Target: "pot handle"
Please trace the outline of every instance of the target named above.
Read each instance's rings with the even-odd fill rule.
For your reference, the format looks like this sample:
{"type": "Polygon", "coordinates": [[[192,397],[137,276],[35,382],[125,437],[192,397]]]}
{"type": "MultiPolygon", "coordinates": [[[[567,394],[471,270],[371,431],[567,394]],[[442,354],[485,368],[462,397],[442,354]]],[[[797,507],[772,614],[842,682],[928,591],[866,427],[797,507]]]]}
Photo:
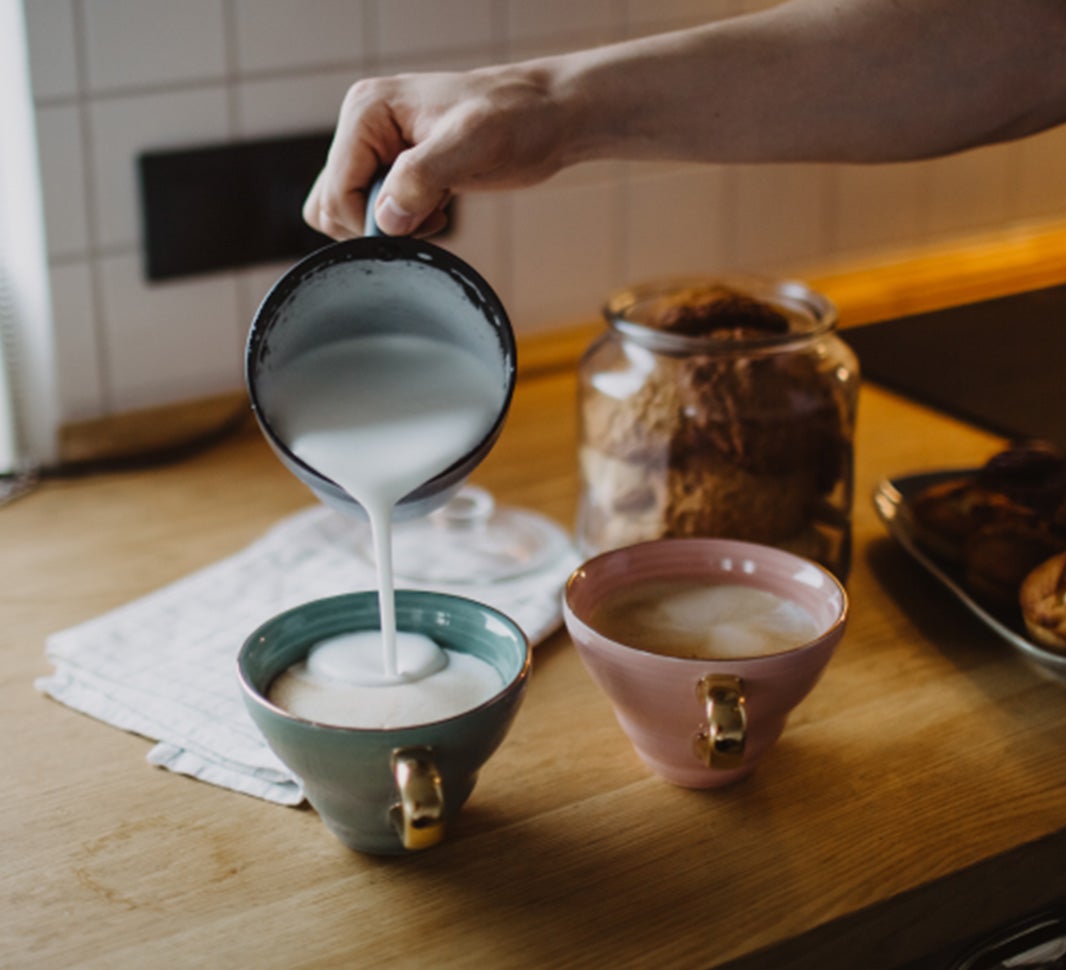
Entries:
{"type": "Polygon", "coordinates": [[[706,710],[706,724],[697,733],[693,741],[693,750],[697,758],[710,768],[717,770],[728,770],[740,768],[743,763],[747,734],[747,712],[742,679],[736,676],[711,674],[704,677],[697,683],[696,692],[706,710]]]}
{"type": "Polygon", "coordinates": [[[368,190],[365,215],[364,235],[370,237],[379,237],[384,235],[377,223],[374,214],[378,197],[388,170],[383,168],[375,176],[368,190]]]}
{"type": "Polygon", "coordinates": [[[444,835],[444,817],[445,805],[442,779],[432,759],[430,748],[410,747],[394,750],[391,760],[393,774],[401,800],[390,808],[390,820],[405,849],[418,850],[429,848],[439,843],[444,835]]]}

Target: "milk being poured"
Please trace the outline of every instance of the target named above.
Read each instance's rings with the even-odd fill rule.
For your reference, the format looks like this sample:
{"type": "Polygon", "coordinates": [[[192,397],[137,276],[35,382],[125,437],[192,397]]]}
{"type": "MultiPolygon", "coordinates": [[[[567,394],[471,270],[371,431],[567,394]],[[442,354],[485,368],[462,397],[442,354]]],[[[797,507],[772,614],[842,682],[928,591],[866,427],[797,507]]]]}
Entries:
{"type": "Polygon", "coordinates": [[[277,432],[293,453],[339,486],[361,505],[369,517],[377,567],[382,633],[355,633],[314,647],[307,668],[327,679],[363,685],[397,684],[419,680],[445,667],[449,660],[431,639],[407,632],[397,637],[391,550],[392,508],[409,493],[448,468],[479,444],[492,427],[503,407],[506,391],[499,374],[470,351],[425,337],[393,332],[355,337],[315,348],[288,362],[276,373],[265,408],[277,432]]]}

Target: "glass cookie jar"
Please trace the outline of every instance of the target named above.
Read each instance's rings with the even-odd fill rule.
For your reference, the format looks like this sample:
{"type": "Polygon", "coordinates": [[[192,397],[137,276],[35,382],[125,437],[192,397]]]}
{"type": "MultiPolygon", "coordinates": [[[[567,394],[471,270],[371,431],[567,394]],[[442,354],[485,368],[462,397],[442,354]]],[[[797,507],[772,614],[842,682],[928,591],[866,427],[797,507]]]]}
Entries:
{"type": "Polygon", "coordinates": [[[853,435],[860,379],[857,358],[836,334],[836,310],[830,301],[799,282],[740,278],[671,280],[634,286],[611,297],[604,310],[609,328],[585,351],[579,370],[579,457],[581,485],[576,536],[585,555],[664,536],[722,536],[773,545],[815,559],[844,580],[850,569],[853,486],[853,435]]]}

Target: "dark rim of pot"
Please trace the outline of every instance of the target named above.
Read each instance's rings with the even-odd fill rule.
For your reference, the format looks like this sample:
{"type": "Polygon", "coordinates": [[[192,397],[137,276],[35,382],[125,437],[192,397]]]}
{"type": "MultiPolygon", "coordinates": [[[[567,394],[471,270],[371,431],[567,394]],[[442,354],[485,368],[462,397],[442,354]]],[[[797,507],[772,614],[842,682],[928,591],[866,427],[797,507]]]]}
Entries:
{"type": "Polygon", "coordinates": [[[278,312],[292,293],[313,275],[335,264],[359,261],[407,261],[424,263],[445,273],[460,287],[467,298],[493,326],[504,361],[510,362],[504,399],[497,419],[477,447],[403,498],[403,502],[416,501],[462,480],[470,456],[498,438],[512,402],[517,372],[516,346],[513,328],[503,304],[489,283],[472,267],[457,256],[427,241],[405,237],[376,236],[356,238],[328,244],[304,257],[283,274],[266,294],[255,313],[246,343],[244,366],[246,387],[252,410],[265,433],[286,458],[313,478],[331,484],[340,496],[346,495],[338,486],[296,455],[265,420],[253,375],[254,366],[269,353],[268,336],[278,312]]]}

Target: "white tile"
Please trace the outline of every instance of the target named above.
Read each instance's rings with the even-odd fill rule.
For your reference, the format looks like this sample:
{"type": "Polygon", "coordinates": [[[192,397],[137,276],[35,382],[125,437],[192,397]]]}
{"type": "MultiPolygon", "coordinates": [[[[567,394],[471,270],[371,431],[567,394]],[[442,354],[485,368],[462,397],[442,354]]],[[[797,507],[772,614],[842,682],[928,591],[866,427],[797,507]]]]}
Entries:
{"type": "Polygon", "coordinates": [[[675,174],[687,168],[699,167],[694,164],[657,159],[649,159],[647,160],[629,160],[624,163],[624,176],[627,181],[635,181],[645,178],[659,178],[669,174],[675,174]]]}
{"type": "Polygon", "coordinates": [[[974,150],[928,162],[928,187],[924,216],[924,234],[931,239],[950,237],[1004,222],[1008,216],[1009,189],[1012,175],[1011,145],[1000,145],[974,150]]]}
{"type": "Polygon", "coordinates": [[[627,33],[633,37],[663,30],[679,29],[705,23],[731,16],[739,11],[740,0],[624,0],[627,33]]]}
{"type": "Polygon", "coordinates": [[[237,85],[237,134],[242,137],[256,137],[287,133],[330,131],[334,129],[345,93],[351,84],[358,79],[359,73],[349,70],[302,76],[291,76],[244,82],[237,85]]]}
{"type": "Polygon", "coordinates": [[[455,199],[455,220],[447,235],[431,241],[452,252],[478,271],[496,292],[510,313],[510,286],[511,256],[509,245],[509,208],[505,196],[496,192],[470,192],[455,199]]]}
{"type": "Polygon", "coordinates": [[[841,254],[905,246],[913,243],[921,234],[925,176],[926,170],[923,162],[879,165],[859,165],[839,166],[836,170],[831,205],[833,232],[832,249],[841,254]]]}
{"type": "Polygon", "coordinates": [[[235,0],[235,25],[238,68],[242,72],[273,71],[292,68],[323,67],[361,63],[367,56],[363,0],[235,0]]]}
{"type": "Polygon", "coordinates": [[[68,422],[94,418],[105,414],[104,380],[101,371],[101,349],[98,345],[90,265],[87,261],[81,261],[51,266],[50,279],[58,388],[61,421],[68,422]]]}
{"type": "Polygon", "coordinates": [[[786,0],[738,0],[739,12],[748,13],[760,11],[781,5],[786,0]]]}
{"type": "Polygon", "coordinates": [[[661,173],[646,174],[630,180],[626,190],[624,232],[626,248],[625,278],[631,282],[677,275],[716,275],[728,270],[730,257],[728,245],[732,236],[731,209],[727,203],[725,169],[715,166],[662,167],[661,173]]]}
{"type": "Polygon", "coordinates": [[[1016,178],[1012,191],[1012,216],[1020,219],[1066,218],[1066,125],[1019,141],[1013,150],[1017,158],[1016,178]]]}
{"type": "Polygon", "coordinates": [[[24,4],[33,96],[38,99],[75,95],[78,89],[73,0],[27,0],[24,4]]]}
{"type": "Polygon", "coordinates": [[[97,243],[106,246],[136,244],[141,237],[139,192],[136,163],[137,154],[148,149],[203,145],[228,140],[229,134],[226,94],[221,87],[199,90],[99,100],[91,104],[89,116],[94,186],[92,201],[95,208],[97,243]]]}
{"type": "Polygon", "coordinates": [[[83,0],[87,73],[90,89],[98,92],[187,81],[221,78],[225,72],[223,0],[83,0]]]}
{"type": "Polygon", "coordinates": [[[381,58],[409,57],[418,54],[488,48],[495,40],[493,0],[383,0],[377,5],[377,51],[381,58]]]}
{"type": "Polygon", "coordinates": [[[583,0],[579,4],[568,0],[540,0],[533,2],[526,0],[507,0],[505,7],[506,40],[513,50],[529,44],[542,44],[549,41],[556,41],[567,47],[608,42],[622,37],[624,20],[619,16],[618,5],[612,0],[583,0]]]}
{"type": "Polygon", "coordinates": [[[239,311],[238,287],[233,274],[212,275],[190,280],[149,286],[143,279],[139,255],[103,257],[99,263],[104,324],[106,365],[112,409],[119,411],[138,409],[240,389],[242,385],[242,347],[235,324],[239,311]]]}
{"type": "Polygon", "coordinates": [[[746,165],[736,167],[730,175],[735,181],[735,244],[731,254],[734,268],[758,272],[775,272],[825,255],[828,250],[827,226],[828,198],[827,171],[823,166],[806,164],[746,165]]]}
{"type": "Polygon", "coordinates": [[[58,106],[37,109],[36,118],[45,218],[46,240],[50,256],[65,255],[84,252],[88,246],[87,204],[85,195],[84,158],[78,107],[74,106],[58,106]]]}
{"type": "Polygon", "coordinates": [[[570,188],[607,183],[617,183],[625,178],[626,164],[615,160],[608,159],[585,162],[565,168],[553,175],[547,184],[554,188],[570,188]]]}
{"type": "Polygon", "coordinates": [[[436,52],[416,51],[409,54],[389,57],[372,73],[377,76],[398,74],[410,72],[463,71],[503,61],[503,49],[501,45],[497,50],[496,46],[478,48],[462,51],[442,51],[436,52]]]}
{"type": "Polygon", "coordinates": [[[614,219],[616,186],[602,184],[568,188],[538,187],[513,194],[513,289],[509,311],[517,331],[526,332],[595,319],[605,298],[618,284],[617,236],[614,219]]]}

